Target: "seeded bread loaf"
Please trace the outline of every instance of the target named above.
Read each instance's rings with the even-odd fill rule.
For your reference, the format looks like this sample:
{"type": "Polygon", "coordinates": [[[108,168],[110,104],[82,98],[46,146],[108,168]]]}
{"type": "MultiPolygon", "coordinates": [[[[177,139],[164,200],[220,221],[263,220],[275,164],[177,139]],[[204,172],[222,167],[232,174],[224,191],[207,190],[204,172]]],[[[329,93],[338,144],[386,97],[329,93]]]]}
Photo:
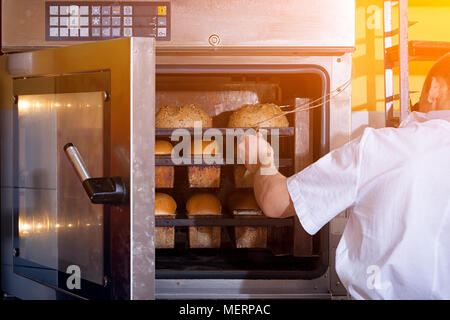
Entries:
{"type": "Polygon", "coordinates": [[[156,115],[155,122],[156,128],[195,128],[195,121],[200,121],[204,128],[212,128],[212,119],[206,111],[194,104],[188,104],[183,106],[164,106],[158,111],[156,115]]]}
{"type": "Polygon", "coordinates": [[[271,103],[266,104],[247,104],[242,106],[231,114],[228,124],[228,128],[237,128],[241,127],[245,128],[250,127],[256,127],[259,123],[259,127],[288,127],[289,125],[288,121],[285,115],[272,119],[269,118],[282,114],[282,111],[278,105],[271,103]]]}

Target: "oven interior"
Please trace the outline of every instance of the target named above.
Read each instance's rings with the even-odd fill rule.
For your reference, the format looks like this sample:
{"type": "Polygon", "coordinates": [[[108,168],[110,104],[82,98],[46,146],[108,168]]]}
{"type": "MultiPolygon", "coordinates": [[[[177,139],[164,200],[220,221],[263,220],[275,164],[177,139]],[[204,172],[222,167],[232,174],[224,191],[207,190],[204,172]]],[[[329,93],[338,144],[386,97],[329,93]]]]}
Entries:
{"type": "MultiPolygon", "coordinates": [[[[156,249],[156,279],[311,279],[321,276],[328,266],[328,231],[327,226],[311,238],[307,238],[303,241],[311,241],[311,246],[308,252],[297,253],[294,244],[300,225],[295,222],[295,218],[279,219],[261,218],[248,223],[267,227],[267,248],[237,248],[234,230],[240,221],[234,218],[227,202],[231,194],[242,189],[237,189],[233,177],[233,165],[220,165],[220,188],[189,188],[186,165],[174,165],[175,178],[173,188],[157,188],[155,192],[162,192],[171,195],[177,203],[176,218],[168,221],[157,222],[157,226],[165,222],[175,227],[175,248],[165,249],[156,249]],[[209,223],[221,226],[221,248],[193,249],[189,247],[189,225],[195,224],[195,219],[187,219],[185,203],[192,194],[199,191],[214,193],[222,203],[222,216],[209,223]]],[[[307,99],[316,107],[306,112],[309,118],[309,149],[311,162],[321,157],[328,149],[329,106],[326,99],[329,88],[327,72],[315,66],[277,67],[269,68],[246,67],[223,69],[210,67],[203,68],[195,67],[182,69],[157,67],[156,80],[156,112],[164,105],[176,105],[195,104],[206,110],[213,119],[213,128],[226,128],[230,114],[244,104],[265,103],[274,103],[281,106],[290,106],[283,110],[292,110],[296,104],[307,99]]],[[[298,140],[299,117],[294,113],[288,114],[289,128],[280,128],[279,145],[279,168],[281,173],[289,177],[301,168],[296,168],[295,144],[303,140],[298,140]]],[[[170,131],[156,129],[156,139],[170,140],[170,131]]],[[[163,164],[156,155],[155,164],[163,164]]]]}

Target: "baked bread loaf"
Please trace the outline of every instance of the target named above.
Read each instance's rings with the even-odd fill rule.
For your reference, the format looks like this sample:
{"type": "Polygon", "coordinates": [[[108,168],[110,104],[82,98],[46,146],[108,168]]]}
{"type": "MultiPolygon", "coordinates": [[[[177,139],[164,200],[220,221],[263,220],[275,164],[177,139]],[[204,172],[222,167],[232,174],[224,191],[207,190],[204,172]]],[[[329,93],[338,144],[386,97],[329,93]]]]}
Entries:
{"type": "Polygon", "coordinates": [[[187,200],[186,207],[187,213],[190,215],[220,215],[222,209],[220,201],[216,196],[210,193],[196,193],[187,200]]]}
{"type": "MultiPolygon", "coordinates": [[[[174,166],[155,166],[155,188],[173,188],[174,182],[174,166]]],[[[157,140],[155,143],[155,155],[159,156],[166,155],[170,155],[172,151],[173,147],[171,143],[167,141],[163,140],[157,140]]]]}
{"type": "MultiPolygon", "coordinates": [[[[188,166],[188,175],[189,187],[194,188],[218,188],[220,185],[220,174],[221,170],[220,166],[210,166],[188,166]]],[[[215,140],[210,141],[201,141],[201,143],[192,141],[191,146],[191,154],[196,158],[204,157],[203,158],[211,157],[219,153],[218,144],[215,140]]]]}
{"type": "Polygon", "coordinates": [[[200,154],[207,155],[214,155],[218,153],[219,151],[219,147],[218,143],[214,140],[210,141],[205,141],[203,140],[201,144],[197,142],[198,143],[194,143],[194,141],[192,141],[191,146],[191,154],[196,155],[202,155],[200,154]]]}
{"type": "Polygon", "coordinates": [[[278,105],[271,103],[266,104],[250,104],[244,105],[232,113],[229,120],[228,125],[229,128],[250,127],[256,127],[259,123],[259,127],[288,127],[289,123],[285,115],[269,120],[271,118],[278,115],[282,115],[282,111],[278,105]],[[266,122],[261,122],[266,120],[266,122]]]}
{"type": "Polygon", "coordinates": [[[170,155],[173,149],[173,145],[168,141],[164,140],[156,140],[155,145],[155,154],[158,155],[170,155]]]}
{"type": "MultiPolygon", "coordinates": [[[[229,199],[229,206],[233,211],[236,218],[241,219],[249,219],[261,217],[262,213],[259,209],[258,205],[254,196],[253,191],[246,190],[233,193],[229,199]],[[237,211],[242,210],[244,211],[237,211]]],[[[267,238],[268,228],[264,226],[260,227],[248,226],[235,226],[235,239],[237,248],[267,248],[267,238]]]]}
{"type": "Polygon", "coordinates": [[[163,193],[156,193],[155,196],[155,214],[156,216],[161,215],[175,215],[177,205],[175,201],[170,195],[163,193]]]}
{"type": "MultiPolygon", "coordinates": [[[[206,219],[212,216],[221,214],[221,204],[218,198],[214,195],[210,193],[198,193],[189,198],[186,204],[186,207],[189,218],[201,216],[201,217],[206,219]]],[[[201,226],[197,227],[189,227],[189,246],[192,248],[219,248],[221,243],[221,227],[211,226],[213,227],[205,226],[201,226]]]]}
{"type": "Polygon", "coordinates": [[[156,128],[195,128],[194,121],[201,121],[204,128],[212,128],[212,119],[206,111],[194,104],[188,104],[183,106],[164,106],[158,111],[156,115],[155,122],[156,128]]]}
{"type": "MultiPolygon", "coordinates": [[[[155,193],[155,218],[158,219],[165,218],[169,218],[174,219],[175,217],[177,205],[174,199],[170,195],[163,193],[155,193]]],[[[175,227],[155,227],[155,248],[174,248],[175,242],[175,227]]]]}

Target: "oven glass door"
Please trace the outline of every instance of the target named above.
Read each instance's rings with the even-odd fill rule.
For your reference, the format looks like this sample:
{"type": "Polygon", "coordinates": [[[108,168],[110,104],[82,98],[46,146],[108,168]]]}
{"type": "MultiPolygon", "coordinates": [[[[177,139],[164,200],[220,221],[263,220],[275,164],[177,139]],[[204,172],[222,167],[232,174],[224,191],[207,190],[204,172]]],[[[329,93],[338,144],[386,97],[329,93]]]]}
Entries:
{"type": "Polygon", "coordinates": [[[67,290],[73,294],[85,297],[106,297],[109,272],[107,248],[108,233],[104,226],[108,224],[107,216],[108,208],[101,204],[92,204],[64,152],[64,146],[68,143],[73,143],[83,157],[86,166],[93,177],[103,177],[109,174],[107,142],[110,104],[107,98],[110,91],[110,71],[100,71],[81,74],[38,77],[13,80],[13,88],[17,101],[14,112],[14,135],[17,145],[14,156],[14,163],[16,169],[14,200],[15,215],[14,234],[15,249],[14,272],[62,290],[67,290]]]}
{"type": "MultiPolygon", "coordinates": [[[[155,47],[153,38],[124,38],[58,48],[0,56],[1,97],[2,121],[6,126],[2,131],[2,197],[1,210],[2,226],[10,224],[12,228],[2,228],[2,252],[14,252],[14,256],[2,256],[2,276],[16,279],[18,275],[55,289],[58,296],[92,299],[150,299],[154,297],[154,262],[153,226],[154,188],[154,143],[155,47]],[[69,147],[71,142],[76,148],[89,174],[86,179],[79,179],[74,148],[69,147]]],[[[12,287],[6,289],[19,297],[23,287],[31,288],[40,286],[29,282],[29,286],[20,286],[10,281],[12,287]]],[[[24,284],[29,280],[19,279],[24,284]]]]}

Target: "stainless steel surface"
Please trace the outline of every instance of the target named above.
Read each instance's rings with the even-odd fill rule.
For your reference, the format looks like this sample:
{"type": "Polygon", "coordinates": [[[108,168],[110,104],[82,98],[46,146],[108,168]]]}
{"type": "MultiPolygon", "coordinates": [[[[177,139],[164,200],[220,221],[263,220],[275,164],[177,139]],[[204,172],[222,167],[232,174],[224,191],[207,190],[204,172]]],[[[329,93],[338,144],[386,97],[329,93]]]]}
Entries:
{"type": "Polygon", "coordinates": [[[1,83],[0,90],[1,94],[0,117],[0,128],[2,143],[0,144],[1,150],[1,163],[0,167],[1,171],[1,197],[0,201],[1,205],[0,219],[1,251],[1,290],[6,293],[15,296],[19,296],[23,299],[56,299],[57,293],[53,289],[43,286],[38,283],[17,275],[12,272],[13,258],[12,252],[14,247],[12,234],[13,226],[14,194],[13,181],[14,171],[12,170],[13,160],[13,151],[18,138],[13,135],[13,120],[14,118],[12,93],[12,81],[7,80],[5,72],[7,68],[6,59],[0,57],[0,65],[1,83]]]}
{"type": "MultiPolygon", "coordinates": [[[[103,92],[76,92],[80,75],[72,81],[66,75],[63,79],[67,90],[74,93],[55,93],[52,87],[48,94],[26,95],[20,93],[18,101],[18,150],[19,172],[18,186],[19,200],[18,206],[19,216],[19,247],[22,258],[35,262],[45,267],[65,272],[68,266],[75,265],[80,267],[84,279],[100,284],[103,278],[103,207],[91,204],[85,196],[83,188],[77,180],[70,165],[62,154],[63,147],[67,141],[73,141],[88,153],[87,163],[98,177],[103,174],[103,92]]],[[[22,78],[17,90],[15,84],[18,80],[13,80],[14,94],[36,90],[35,83],[41,79],[37,77],[28,82],[22,78]]]]}
{"type": "MultiPolygon", "coordinates": [[[[197,0],[193,1],[171,0],[171,41],[158,41],[158,47],[172,52],[196,48],[210,49],[212,51],[222,48],[252,48],[260,50],[266,48],[280,52],[284,52],[280,48],[293,47],[311,52],[351,50],[354,46],[355,0],[319,0],[314,2],[307,0],[288,0],[282,1],[262,0],[256,1],[234,0],[223,1],[197,0]]],[[[2,7],[2,41],[3,50],[12,51],[29,47],[38,48],[74,44],[74,42],[45,42],[45,0],[2,0],[2,7]]],[[[138,0],[138,2],[153,2],[157,0],[138,0]]]]}
{"type": "MultiPolygon", "coordinates": [[[[104,243],[104,209],[102,205],[93,205],[86,196],[85,191],[71,165],[64,154],[63,148],[67,142],[72,142],[84,156],[84,160],[92,175],[97,177],[102,176],[105,170],[104,163],[104,110],[110,106],[104,104],[103,91],[85,92],[57,94],[54,101],[58,120],[57,151],[58,185],[58,220],[59,270],[65,273],[68,266],[75,265],[80,267],[83,278],[98,284],[102,284],[104,275],[104,259],[103,255],[104,243]]],[[[75,92],[79,89],[74,81],[70,89],[70,79],[67,79],[66,84],[70,92],[75,92]]],[[[109,85],[108,81],[103,84],[105,88],[109,85]]]]}
{"type": "Polygon", "coordinates": [[[222,280],[163,280],[156,280],[156,299],[331,299],[331,294],[329,290],[328,272],[316,279],[308,280],[222,280]]]}
{"type": "MultiPolygon", "coordinates": [[[[94,176],[113,176],[130,177],[130,131],[132,127],[139,129],[134,135],[135,140],[132,161],[138,167],[147,151],[153,152],[151,135],[139,136],[142,128],[153,128],[151,121],[152,113],[147,111],[154,106],[154,90],[147,90],[152,85],[153,61],[153,39],[121,39],[99,43],[92,43],[78,46],[4,56],[0,58],[2,66],[1,81],[2,98],[1,102],[2,122],[8,125],[2,127],[2,208],[1,212],[2,224],[2,290],[21,298],[55,298],[61,294],[13,273],[12,264],[13,212],[17,207],[13,203],[14,177],[14,148],[18,145],[24,145],[31,158],[39,159],[45,151],[49,160],[56,156],[56,185],[48,182],[50,174],[41,175],[35,175],[38,179],[33,178],[32,172],[42,172],[51,162],[24,163],[25,170],[21,176],[25,186],[38,185],[40,189],[45,183],[58,191],[57,202],[58,220],[52,225],[65,228],[58,233],[58,255],[59,268],[65,272],[64,266],[75,262],[87,273],[82,276],[93,282],[104,285],[103,244],[103,210],[101,206],[91,207],[77,178],[63,152],[63,146],[68,142],[74,142],[85,157],[87,166],[94,176]],[[35,99],[33,108],[48,107],[50,116],[39,121],[40,117],[32,117],[39,124],[38,134],[29,141],[39,141],[35,149],[25,142],[17,145],[20,136],[13,131],[14,115],[13,95],[35,99]],[[47,118],[55,122],[57,130],[52,132],[47,140],[43,139],[48,128],[43,124],[47,118]],[[130,109],[140,110],[141,114],[131,125],[130,109]],[[111,99],[104,100],[104,92],[111,92],[111,99]],[[130,83],[134,79],[133,92],[130,83]],[[145,110],[148,115],[141,113],[145,110]]],[[[144,205],[135,202],[133,219],[141,224],[134,233],[135,251],[130,238],[130,211],[128,207],[111,208],[108,214],[110,226],[113,231],[109,245],[112,274],[116,276],[111,284],[111,293],[114,298],[130,298],[130,267],[138,283],[144,278],[149,280],[144,295],[138,287],[133,297],[152,298],[153,294],[152,280],[154,267],[148,264],[139,268],[134,266],[130,255],[133,251],[136,257],[152,258],[152,246],[142,247],[141,241],[153,241],[153,217],[142,209],[153,206],[152,169],[148,170],[148,177],[139,180],[135,168],[134,193],[133,201],[143,201],[144,205]],[[142,232],[144,239],[138,236],[142,232]]],[[[36,207],[39,202],[31,201],[37,211],[45,212],[36,207]]]]}
{"type": "Polygon", "coordinates": [[[131,44],[132,63],[131,82],[131,98],[130,111],[131,119],[130,146],[131,162],[130,217],[131,221],[130,270],[131,284],[130,299],[154,299],[155,295],[154,279],[155,275],[155,253],[154,242],[155,220],[154,211],[155,185],[154,181],[155,173],[154,161],[155,143],[154,135],[155,131],[154,119],[155,93],[155,51],[153,42],[143,38],[135,38],[131,44]]]}
{"type": "Polygon", "coordinates": [[[36,100],[29,96],[18,96],[18,127],[17,131],[18,137],[18,177],[17,188],[49,189],[56,190],[57,182],[57,172],[56,145],[57,123],[56,113],[54,109],[40,103],[39,98],[36,100]]]}
{"type": "Polygon", "coordinates": [[[83,160],[76,147],[72,145],[65,149],[65,152],[68,158],[76,172],[81,182],[82,182],[90,178],[91,178],[91,176],[86,165],[83,160]]]}
{"type": "Polygon", "coordinates": [[[15,191],[19,194],[18,208],[19,218],[19,246],[18,248],[20,257],[50,268],[58,270],[58,234],[54,228],[58,217],[57,210],[57,190],[21,188],[15,191]]]}

